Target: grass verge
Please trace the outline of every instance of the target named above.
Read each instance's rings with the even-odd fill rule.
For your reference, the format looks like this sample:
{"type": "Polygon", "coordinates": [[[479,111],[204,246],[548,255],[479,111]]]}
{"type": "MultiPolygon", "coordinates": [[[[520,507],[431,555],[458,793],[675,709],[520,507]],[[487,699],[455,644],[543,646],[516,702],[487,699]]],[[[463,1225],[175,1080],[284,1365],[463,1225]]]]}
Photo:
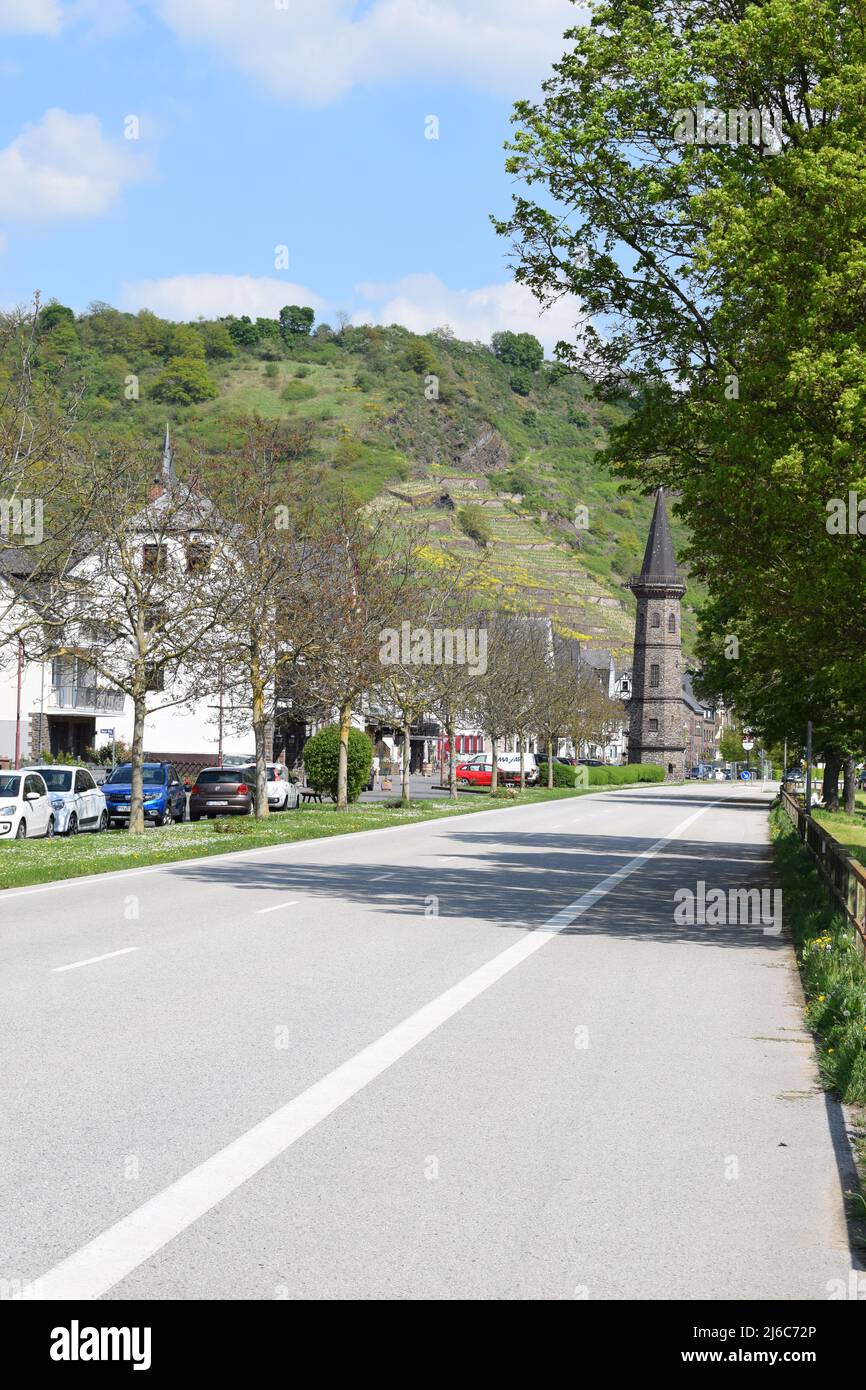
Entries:
{"type": "Polygon", "coordinates": [[[845,1103],[866,1105],[866,963],[848,919],[835,906],[815,864],[780,806],[771,812],[770,828],[777,870],[781,881],[786,920],[793,938],[807,1001],[806,1023],[816,1037],[820,1076],[825,1088],[835,1091],[845,1103]]]}
{"type": "Polygon", "coordinates": [[[561,789],[531,788],[510,797],[494,797],[478,793],[464,794],[456,804],[446,800],[415,801],[408,808],[382,803],[357,803],[341,814],[332,806],[307,805],[298,811],[278,813],[261,822],[246,818],[182,824],[149,830],[142,836],[132,836],[123,831],[83,834],[71,839],[15,841],[0,846],[0,889],[34,885],[92,874],[178,861],[279,844],[318,839],[360,831],[452,817],[492,809],[573,797],[612,790],[617,788],[561,789]]]}
{"type": "Polygon", "coordinates": [[[835,839],[843,846],[849,855],[866,866],[866,817],[862,812],[849,815],[844,812],[832,812],[815,810],[812,817],[835,839]]]}

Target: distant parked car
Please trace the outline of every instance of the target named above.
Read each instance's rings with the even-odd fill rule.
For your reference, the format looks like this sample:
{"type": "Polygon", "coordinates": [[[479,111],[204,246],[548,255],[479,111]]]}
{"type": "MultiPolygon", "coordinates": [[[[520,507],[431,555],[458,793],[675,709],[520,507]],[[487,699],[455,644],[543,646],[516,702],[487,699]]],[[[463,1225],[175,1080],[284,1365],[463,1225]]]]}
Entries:
{"type": "MultiPolygon", "coordinates": [[[[288,775],[288,771],[284,764],[276,763],[267,763],[267,793],[269,810],[286,810],[290,804],[291,796],[291,783],[288,775]]],[[[242,769],[245,774],[250,785],[255,789],[256,781],[256,767],[252,765],[242,769]]]]}
{"type": "Polygon", "coordinates": [[[219,816],[236,814],[250,815],[254,806],[254,783],[250,781],[250,768],[226,766],[200,769],[195,784],[191,787],[189,802],[189,821],[197,822],[203,817],[213,818],[219,816]]]}
{"type": "Polygon", "coordinates": [[[578,765],[583,766],[591,766],[596,767],[605,765],[602,759],[583,758],[578,760],[578,765]]]}
{"type": "Polygon", "coordinates": [[[55,833],[66,835],[76,835],[80,830],[101,831],[108,826],[108,813],[105,797],[88,770],[80,767],[53,764],[36,766],[29,770],[39,773],[46,785],[55,817],[55,833]]]}
{"type": "MultiPolygon", "coordinates": [[[[143,794],[145,819],[153,821],[156,826],[163,826],[184,818],[186,799],[184,788],[173,765],[159,762],[146,762],[143,767],[143,794]]],[[[103,784],[103,788],[110,824],[128,823],[130,812],[132,766],[128,763],[117,765],[103,784]]]]}
{"type": "Polygon", "coordinates": [[[54,838],[56,819],[44,780],[39,773],[26,770],[17,770],[0,774],[0,837],[7,840],[42,837],[54,838]]]}

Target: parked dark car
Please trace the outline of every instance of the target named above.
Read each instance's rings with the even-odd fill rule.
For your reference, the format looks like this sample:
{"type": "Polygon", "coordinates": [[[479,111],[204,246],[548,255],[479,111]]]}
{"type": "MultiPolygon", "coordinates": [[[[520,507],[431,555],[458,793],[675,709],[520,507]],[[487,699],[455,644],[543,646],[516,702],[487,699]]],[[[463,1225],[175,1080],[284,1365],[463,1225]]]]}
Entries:
{"type": "MultiPolygon", "coordinates": [[[[146,762],[143,766],[143,783],[144,817],[159,826],[167,825],[184,819],[186,800],[184,788],[174,766],[168,763],[146,762]]],[[[110,825],[128,822],[130,812],[132,765],[127,763],[116,766],[102,785],[110,825]]]]}
{"type": "Polygon", "coordinates": [[[250,815],[254,806],[254,787],[250,780],[250,768],[225,766],[205,768],[200,770],[190,792],[189,803],[189,820],[197,822],[203,817],[213,818],[226,815],[250,815]]]}

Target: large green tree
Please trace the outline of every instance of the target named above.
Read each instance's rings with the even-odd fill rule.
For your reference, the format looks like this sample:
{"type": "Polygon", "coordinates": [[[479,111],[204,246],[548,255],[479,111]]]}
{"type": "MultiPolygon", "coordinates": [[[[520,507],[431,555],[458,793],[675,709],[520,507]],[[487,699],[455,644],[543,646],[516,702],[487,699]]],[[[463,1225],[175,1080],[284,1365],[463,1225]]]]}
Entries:
{"type": "Polygon", "coordinates": [[[719,690],[778,733],[792,732],[810,715],[840,749],[863,740],[863,718],[856,717],[866,643],[866,555],[859,530],[828,525],[850,494],[866,495],[866,28],[862,6],[830,0],[780,0],[718,7],[679,0],[612,0],[592,6],[590,25],[569,31],[570,50],[556,66],[539,103],[518,103],[507,168],[523,182],[511,216],[496,225],[515,247],[516,275],[546,303],[570,293],[581,305],[573,342],[559,345],[559,358],[589,375],[607,398],[631,397],[632,410],[613,438],[612,458],[628,476],[674,487],[693,538],[686,559],[714,596],[702,624],[702,657],[719,690]]]}

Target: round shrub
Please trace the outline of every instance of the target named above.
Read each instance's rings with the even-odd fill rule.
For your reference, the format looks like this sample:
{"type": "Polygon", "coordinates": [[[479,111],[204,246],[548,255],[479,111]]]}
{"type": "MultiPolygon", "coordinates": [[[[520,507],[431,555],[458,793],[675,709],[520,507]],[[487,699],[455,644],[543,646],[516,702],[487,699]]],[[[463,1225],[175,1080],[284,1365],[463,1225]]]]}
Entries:
{"type": "MultiPolygon", "coordinates": [[[[329,725],[308,740],[303,749],[303,762],[308,785],[317,791],[328,794],[336,802],[340,737],[338,725],[329,725]]],[[[349,732],[347,768],[347,788],[349,801],[356,801],[369,779],[373,754],[373,746],[369,736],[353,727],[349,732]]]]}

